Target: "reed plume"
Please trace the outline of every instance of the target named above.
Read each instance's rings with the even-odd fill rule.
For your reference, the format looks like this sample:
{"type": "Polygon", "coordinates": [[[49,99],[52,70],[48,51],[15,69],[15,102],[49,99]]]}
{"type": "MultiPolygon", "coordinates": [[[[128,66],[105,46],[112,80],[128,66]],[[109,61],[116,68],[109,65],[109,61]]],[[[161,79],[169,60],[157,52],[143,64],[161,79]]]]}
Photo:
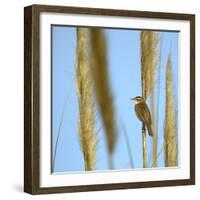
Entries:
{"type": "MultiPolygon", "coordinates": [[[[152,167],[157,167],[157,159],[158,149],[157,151],[158,145],[158,133],[159,119],[160,97],[160,87],[161,71],[161,64],[162,48],[162,33],[160,33],[159,44],[159,55],[158,59],[159,59],[158,63],[157,76],[157,86],[158,88],[157,93],[157,97],[156,102],[157,100],[156,111],[156,116],[154,113],[155,120],[153,120],[154,124],[154,130],[153,145],[153,162],[152,167]]],[[[153,102],[153,100],[150,101],[153,102]]],[[[154,110],[154,108],[151,109],[154,110]]]]}
{"type": "MultiPolygon", "coordinates": [[[[142,95],[146,102],[147,97],[151,95],[153,91],[154,86],[155,72],[157,61],[157,33],[156,33],[152,31],[143,31],[142,30],[140,39],[141,45],[141,75],[142,91],[142,95]]],[[[146,135],[146,130],[144,122],[142,125],[142,130],[143,150],[143,167],[146,168],[147,166],[147,154],[146,135]]]]}
{"type": "Polygon", "coordinates": [[[157,33],[152,31],[142,31],[141,34],[141,70],[142,90],[142,94],[144,99],[146,100],[148,96],[150,96],[154,87],[155,77],[155,73],[157,62],[157,44],[158,42],[157,33]]]}
{"type": "Polygon", "coordinates": [[[111,170],[114,166],[113,167],[112,155],[114,151],[117,135],[116,137],[115,115],[112,96],[109,81],[108,71],[107,60],[107,53],[106,42],[105,38],[104,33],[101,29],[100,29],[95,28],[91,29],[91,48],[92,68],[92,72],[93,78],[96,97],[97,102],[103,123],[107,143],[107,147],[109,155],[109,167],[111,170]]]}
{"type": "Polygon", "coordinates": [[[96,140],[94,124],[93,106],[92,89],[90,73],[90,64],[88,56],[89,50],[89,30],[86,28],[77,28],[77,59],[76,74],[77,92],[79,108],[79,134],[81,147],[83,154],[84,162],[85,166],[85,170],[93,170],[95,166],[96,148],[96,140]]]}
{"type": "Polygon", "coordinates": [[[172,70],[171,57],[169,53],[166,69],[166,99],[165,118],[165,126],[164,130],[165,142],[165,166],[169,167],[172,166],[176,166],[177,164],[177,153],[176,134],[176,118],[174,102],[173,90],[172,79],[172,70]]]}

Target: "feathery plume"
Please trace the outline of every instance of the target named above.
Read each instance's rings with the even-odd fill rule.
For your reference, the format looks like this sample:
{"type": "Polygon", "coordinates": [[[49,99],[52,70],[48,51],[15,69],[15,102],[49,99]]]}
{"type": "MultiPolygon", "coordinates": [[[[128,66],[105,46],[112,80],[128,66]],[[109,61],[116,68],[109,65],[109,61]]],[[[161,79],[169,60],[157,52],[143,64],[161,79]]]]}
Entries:
{"type": "Polygon", "coordinates": [[[177,164],[177,153],[176,134],[176,115],[174,105],[173,87],[172,82],[172,70],[171,57],[169,53],[166,70],[166,100],[165,119],[165,126],[164,130],[165,138],[165,166],[169,167],[170,166],[176,166],[177,164]]]}
{"type": "Polygon", "coordinates": [[[116,136],[115,115],[113,103],[113,100],[110,87],[109,80],[108,72],[107,59],[107,53],[106,42],[105,37],[103,33],[103,30],[95,28],[94,28],[92,29],[91,30],[91,43],[92,73],[94,82],[94,86],[96,95],[96,98],[102,119],[107,143],[107,147],[109,155],[109,168],[113,168],[112,156],[116,142],[117,134],[116,136]]]}
{"type": "Polygon", "coordinates": [[[88,49],[89,43],[89,30],[86,28],[77,28],[77,59],[76,74],[77,90],[79,109],[79,132],[81,148],[83,153],[84,160],[85,166],[85,170],[93,170],[95,165],[96,147],[96,140],[94,124],[93,107],[92,89],[90,73],[90,64],[88,56],[89,48],[88,49]]]}
{"type": "MultiPolygon", "coordinates": [[[[152,31],[143,31],[142,30],[140,39],[141,45],[141,75],[142,91],[142,95],[146,102],[147,97],[151,95],[153,95],[154,82],[155,76],[155,71],[157,63],[157,33],[152,31]]],[[[143,153],[143,167],[146,168],[147,166],[147,153],[146,134],[146,130],[144,122],[142,125],[142,133],[143,153]]],[[[154,107],[154,103],[152,103],[152,107],[154,107]]]]}

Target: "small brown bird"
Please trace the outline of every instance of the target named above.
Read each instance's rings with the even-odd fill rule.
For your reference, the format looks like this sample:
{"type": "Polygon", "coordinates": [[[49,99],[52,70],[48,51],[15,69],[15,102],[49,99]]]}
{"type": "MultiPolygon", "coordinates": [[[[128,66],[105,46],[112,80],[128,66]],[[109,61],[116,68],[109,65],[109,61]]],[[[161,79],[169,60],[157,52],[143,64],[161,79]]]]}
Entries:
{"type": "Polygon", "coordinates": [[[145,101],[143,97],[139,96],[137,96],[137,97],[130,99],[134,101],[135,105],[135,111],[138,119],[144,123],[148,130],[149,135],[152,136],[153,136],[152,124],[151,115],[151,114],[145,101]]]}

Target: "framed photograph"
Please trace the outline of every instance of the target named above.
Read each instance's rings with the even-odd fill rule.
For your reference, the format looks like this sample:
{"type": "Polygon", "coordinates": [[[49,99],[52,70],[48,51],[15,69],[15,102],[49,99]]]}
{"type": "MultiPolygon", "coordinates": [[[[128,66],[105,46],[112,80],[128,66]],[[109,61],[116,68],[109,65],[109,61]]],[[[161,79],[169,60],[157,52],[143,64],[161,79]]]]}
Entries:
{"type": "Polygon", "coordinates": [[[31,194],[71,192],[168,186],[185,185],[195,184],[195,16],[191,14],[169,13],[72,7],[40,5],[34,5],[24,8],[24,96],[24,191],[31,194]]]}

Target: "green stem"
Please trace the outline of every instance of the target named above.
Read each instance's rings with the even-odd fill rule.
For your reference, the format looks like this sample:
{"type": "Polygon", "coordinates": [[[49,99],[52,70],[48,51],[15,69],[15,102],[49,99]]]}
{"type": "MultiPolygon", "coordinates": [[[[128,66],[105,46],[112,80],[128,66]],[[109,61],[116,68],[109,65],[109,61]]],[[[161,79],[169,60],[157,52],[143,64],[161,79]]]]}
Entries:
{"type": "Polygon", "coordinates": [[[127,132],[123,122],[121,122],[123,131],[125,138],[127,148],[130,164],[131,168],[134,168],[134,163],[132,157],[131,150],[131,146],[129,142],[129,140],[127,132]]]}

